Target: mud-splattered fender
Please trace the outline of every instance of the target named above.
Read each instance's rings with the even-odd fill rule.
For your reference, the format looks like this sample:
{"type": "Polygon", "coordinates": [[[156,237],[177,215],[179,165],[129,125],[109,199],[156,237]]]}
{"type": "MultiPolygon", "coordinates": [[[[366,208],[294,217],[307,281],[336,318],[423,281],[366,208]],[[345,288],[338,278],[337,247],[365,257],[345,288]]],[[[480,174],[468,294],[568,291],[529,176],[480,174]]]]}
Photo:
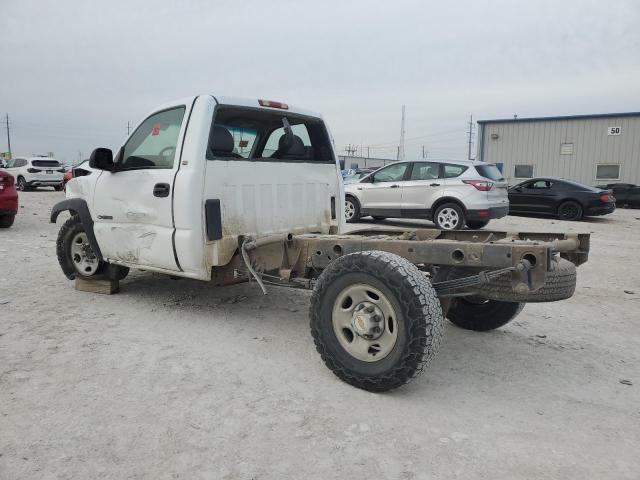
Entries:
{"type": "Polygon", "coordinates": [[[59,202],[53,206],[50,217],[50,222],[55,223],[60,213],[64,211],[69,211],[73,214],[78,214],[85,230],[88,239],[92,249],[97,258],[101,260],[103,258],[94,233],[94,223],[85,200],[78,198],[70,198],[59,202]]]}

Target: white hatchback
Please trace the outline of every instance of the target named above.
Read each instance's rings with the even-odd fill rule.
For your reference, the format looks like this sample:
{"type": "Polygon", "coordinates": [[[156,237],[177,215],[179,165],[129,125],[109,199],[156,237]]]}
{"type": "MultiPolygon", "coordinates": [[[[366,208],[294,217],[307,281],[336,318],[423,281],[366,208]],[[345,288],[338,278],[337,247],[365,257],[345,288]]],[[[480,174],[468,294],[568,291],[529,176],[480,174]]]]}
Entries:
{"type": "Polygon", "coordinates": [[[56,159],[49,157],[19,157],[9,160],[5,169],[14,176],[18,190],[25,191],[34,188],[48,186],[53,187],[57,190],[63,190],[63,178],[65,170],[62,164],[56,159]]]}
{"type": "Polygon", "coordinates": [[[505,217],[509,209],[507,183],[496,165],[477,161],[406,161],[397,162],[382,168],[355,183],[345,185],[345,216],[348,223],[356,222],[362,217],[371,216],[375,219],[398,218],[427,219],[433,221],[438,228],[444,230],[457,230],[466,226],[472,229],[484,228],[491,219],[505,217]]]}

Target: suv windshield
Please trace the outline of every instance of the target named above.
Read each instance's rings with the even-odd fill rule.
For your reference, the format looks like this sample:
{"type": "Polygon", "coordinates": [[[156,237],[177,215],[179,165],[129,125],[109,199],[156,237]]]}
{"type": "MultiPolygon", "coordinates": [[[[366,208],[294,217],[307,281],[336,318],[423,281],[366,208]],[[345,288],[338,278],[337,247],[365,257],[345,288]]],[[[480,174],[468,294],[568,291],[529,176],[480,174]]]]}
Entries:
{"type": "Polygon", "coordinates": [[[500,171],[495,165],[491,164],[485,165],[476,165],[475,168],[480,175],[486,178],[488,178],[494,181],[503,181],[504,177],[500,171]]]}
{"type": "Polygon", "coordinates": [[[59,161],[53,160],[34,160],[31,162],[34,167],[59,167],[60,165],[59,161]]]}

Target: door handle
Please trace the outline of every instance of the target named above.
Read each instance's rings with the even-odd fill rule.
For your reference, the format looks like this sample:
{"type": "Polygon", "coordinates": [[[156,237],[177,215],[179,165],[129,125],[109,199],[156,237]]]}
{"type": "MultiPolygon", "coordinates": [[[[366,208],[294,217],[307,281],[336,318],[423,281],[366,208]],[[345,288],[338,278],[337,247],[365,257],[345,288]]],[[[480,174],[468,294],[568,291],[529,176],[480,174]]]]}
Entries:
{"type": "Polygon", "coordinates": [[[438,183],[433,183],[428,186],[434,187],[439,186],[441,185],[438,183]]]}
{"type": "Polygon", "coordinates": [[[395,184],[393,185],[391,185],[390,188],[399,188],[399,185],[395,184]]]}
{"type": "Polygon", "coordinates": [[[159,183],[155,185],[154,186],[153,191],[153,195],[156,197],[168,197],[170,192],[170,187],[168,183],[159,183]]]}

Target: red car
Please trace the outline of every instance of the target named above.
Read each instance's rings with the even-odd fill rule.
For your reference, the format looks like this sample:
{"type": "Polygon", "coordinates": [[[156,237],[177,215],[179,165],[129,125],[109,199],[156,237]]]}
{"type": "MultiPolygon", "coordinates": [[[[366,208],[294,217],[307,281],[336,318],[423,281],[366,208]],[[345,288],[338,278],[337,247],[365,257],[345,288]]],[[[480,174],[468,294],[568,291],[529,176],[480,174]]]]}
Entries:
{"type": "Polygon", "coordinates": [[[9,228],[13,223],[18,210],[18,195],[15,186],[15,180],[13,176],[6,171],[0,170],[0,228],[9,228]]]}

